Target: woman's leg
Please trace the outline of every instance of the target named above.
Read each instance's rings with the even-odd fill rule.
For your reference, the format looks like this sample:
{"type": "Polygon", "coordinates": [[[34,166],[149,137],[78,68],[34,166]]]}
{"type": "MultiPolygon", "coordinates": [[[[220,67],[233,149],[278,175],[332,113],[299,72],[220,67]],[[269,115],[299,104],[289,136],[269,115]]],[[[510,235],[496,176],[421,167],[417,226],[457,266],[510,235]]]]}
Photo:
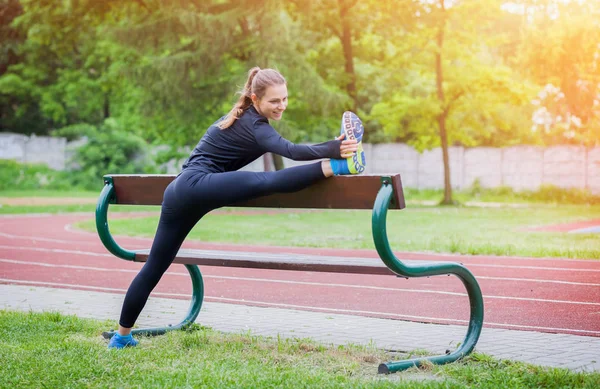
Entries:
{"type": "Polygon", "coordinates": [[[332,177],[334,174],[332,167],[331,160],[327,159],[329,160],[322,161],[321,166],[324,176],[328,178],[328,177],[332,177]]]}
{"type": "Polygon", "coordinates": [[[325,161],[286,169],[274,172],[243,172],[209,173],[184,172],[166,189],[159,223],[148,259],[129,287],[123,305],[119,322],[119,335],[128,335],[145,305],[150,294],[173,261],[184,240],[196,223],[210,210],[229,204],[276,192],[292,192],[300,190],[320,180],[332,175],[329,161],[325,161]]]}
{"type": "Polygon", "coordinates": [[[155,237],[147,261],[132,282],[126,294],[119,322],[119,334],[128,335],[145,305],[150,294],[173,261],[184,240],[196,223],[206,212],[178,206],[178,202],[174,192],[174,185],[170,185],[165,192],[165,196],[155,237]]]}
{"type": "Polygon", "coordinates": [[[184,200],[196,204],[209,204],[212,209],[232,204],[238,202],[274,193],[293,192],[303,189],[327,177],[323,162],[318,162],[271,172],[257,172],[239,171],[207,174],[195,180],[192,184],[196,190],[187,192],[191,197],[184,200]]]}

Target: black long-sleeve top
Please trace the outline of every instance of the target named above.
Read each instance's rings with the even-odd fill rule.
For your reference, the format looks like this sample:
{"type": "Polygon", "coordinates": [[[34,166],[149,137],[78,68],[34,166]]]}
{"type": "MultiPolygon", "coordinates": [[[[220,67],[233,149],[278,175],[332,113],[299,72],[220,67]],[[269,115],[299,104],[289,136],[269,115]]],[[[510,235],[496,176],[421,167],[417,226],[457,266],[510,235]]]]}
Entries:
{"type": "Polygon", "coordinates": [[[209,173],[233,171],[245,166],[267,152],[272,152],[293,160],[302,161],[324,158],[340,158],[340,140],[335,140],[313,145],[301,145],[295,144],[282,137],[269,123],[266,117],[260,115],[252,105],[228,128],[222,130],[217,125],[222,118],[209,127],[183,166],[183,170],[190,169],[198,170],[209,173]]]}

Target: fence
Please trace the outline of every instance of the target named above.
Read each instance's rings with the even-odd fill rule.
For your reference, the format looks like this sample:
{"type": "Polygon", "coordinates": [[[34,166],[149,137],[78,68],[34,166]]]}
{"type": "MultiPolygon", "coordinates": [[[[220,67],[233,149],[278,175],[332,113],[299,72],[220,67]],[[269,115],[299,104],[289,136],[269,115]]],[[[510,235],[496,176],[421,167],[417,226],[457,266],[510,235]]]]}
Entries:
{"type": "MultiPolygon", "coordinates": [[[[483,187],[507,186],[519,190],[528,189],[535,190],[543,184],[551,184],[559,187],[586,189],[596,194],[600,194],[600,147],[590,149],[576,146],[558,146],[545,148],[534,146],[515,146],[506,148],[491,148],[481,147],[473,148],[451,147],[449,151],[452,186],[457,189],[469,188],[477,178],[483,187]]],[[[367,160],[366,174],[400,173],[405,187],[421,189],[435,189],[443,187],[442,149],[438,148],[420,153],[406,144],[366,144],[365,149],[367,160]]],[[[12,159],[25,163],[45,163],[53,169],[61,170],[65,169],[73,149],[78,143],[68,143],[62,138],[40,137],[5,133],[0,135],[0,159],[12,159]]],[[[260,171],[264,169],[263,160],[259,159],[246,167],[246,170],[260,171]]],[[[299,162],[283,159],[286,167],[299,164],[299,162]]],[[[176,172],[178,167],[172,162],[169,166],[170,172],[176,172]]]]}

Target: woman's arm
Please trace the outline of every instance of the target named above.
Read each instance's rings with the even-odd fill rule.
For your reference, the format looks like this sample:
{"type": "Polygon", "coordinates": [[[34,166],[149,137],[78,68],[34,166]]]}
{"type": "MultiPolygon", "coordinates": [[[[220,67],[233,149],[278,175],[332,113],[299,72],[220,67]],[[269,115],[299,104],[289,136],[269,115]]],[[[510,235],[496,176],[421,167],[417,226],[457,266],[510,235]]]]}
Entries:
{"type": "Polygon", "coordinates": [[[337,159],[349,157],[356,148],[356,141],[342,141],[342,136],[333,140],[313,145],[303,145],[295,144],[284,138],[271,126],[267,122],[257,121],[255,124],[255,137],[260,148],[265,152],[271,152],[296,161],[302,161],[326,158],[332,158],[337,159]]]}

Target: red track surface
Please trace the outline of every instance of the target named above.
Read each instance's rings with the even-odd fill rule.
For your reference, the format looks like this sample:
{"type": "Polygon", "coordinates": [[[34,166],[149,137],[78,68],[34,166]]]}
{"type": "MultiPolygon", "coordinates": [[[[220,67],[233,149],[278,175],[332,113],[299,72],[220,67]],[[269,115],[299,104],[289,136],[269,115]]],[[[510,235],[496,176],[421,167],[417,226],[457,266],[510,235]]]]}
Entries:
{"type": "MultiPolygon", "coordinates": [[[[206,300],[231,303],[333,312],[434,323],[465,324],[468,320],[468,299],[462,283],[455,277],[441,276],[422,279],[404,279],[391,276],[370,276],[207,267],[203,267],[206,300]]],[[[600,337],[600,261],[420,254],[397,252],[399,259],[437,260],[462,262],[475,274],[483,291],[485,304],[485,326],[490,327],[574,334],[600,337]]],[[[141,265],[117,259],[106,251],[96,234],[77,231],[69,226],[73,223],[88,219],[90,215],[69,214],[57,215],[0,216],[0,283],[30,285],[124,293],[141,265]]],[[[354,257],[378,257],[374,250],[315,249],[209,244],[187,241],[183,246],[189,248],[261,252],[324,254],[354,257]]],[[[187,271],[181,266],[174,265],[162,279],[154,296],[189,299],[191,285],[187,271]]],[[[148,248],[151,239],[121,237],[116,240],[128,249],[148,248]]]]}
{"type": "Polygon", "coordinates": [[[531,231],[562,232],[565,232],[592,227],[600,226],[600,220],[596,219],[591,219],[593,220],[582,221],[570,223],[565,223],[553,225],[549,225],[536,227],[528,229],[531,231]]]}

